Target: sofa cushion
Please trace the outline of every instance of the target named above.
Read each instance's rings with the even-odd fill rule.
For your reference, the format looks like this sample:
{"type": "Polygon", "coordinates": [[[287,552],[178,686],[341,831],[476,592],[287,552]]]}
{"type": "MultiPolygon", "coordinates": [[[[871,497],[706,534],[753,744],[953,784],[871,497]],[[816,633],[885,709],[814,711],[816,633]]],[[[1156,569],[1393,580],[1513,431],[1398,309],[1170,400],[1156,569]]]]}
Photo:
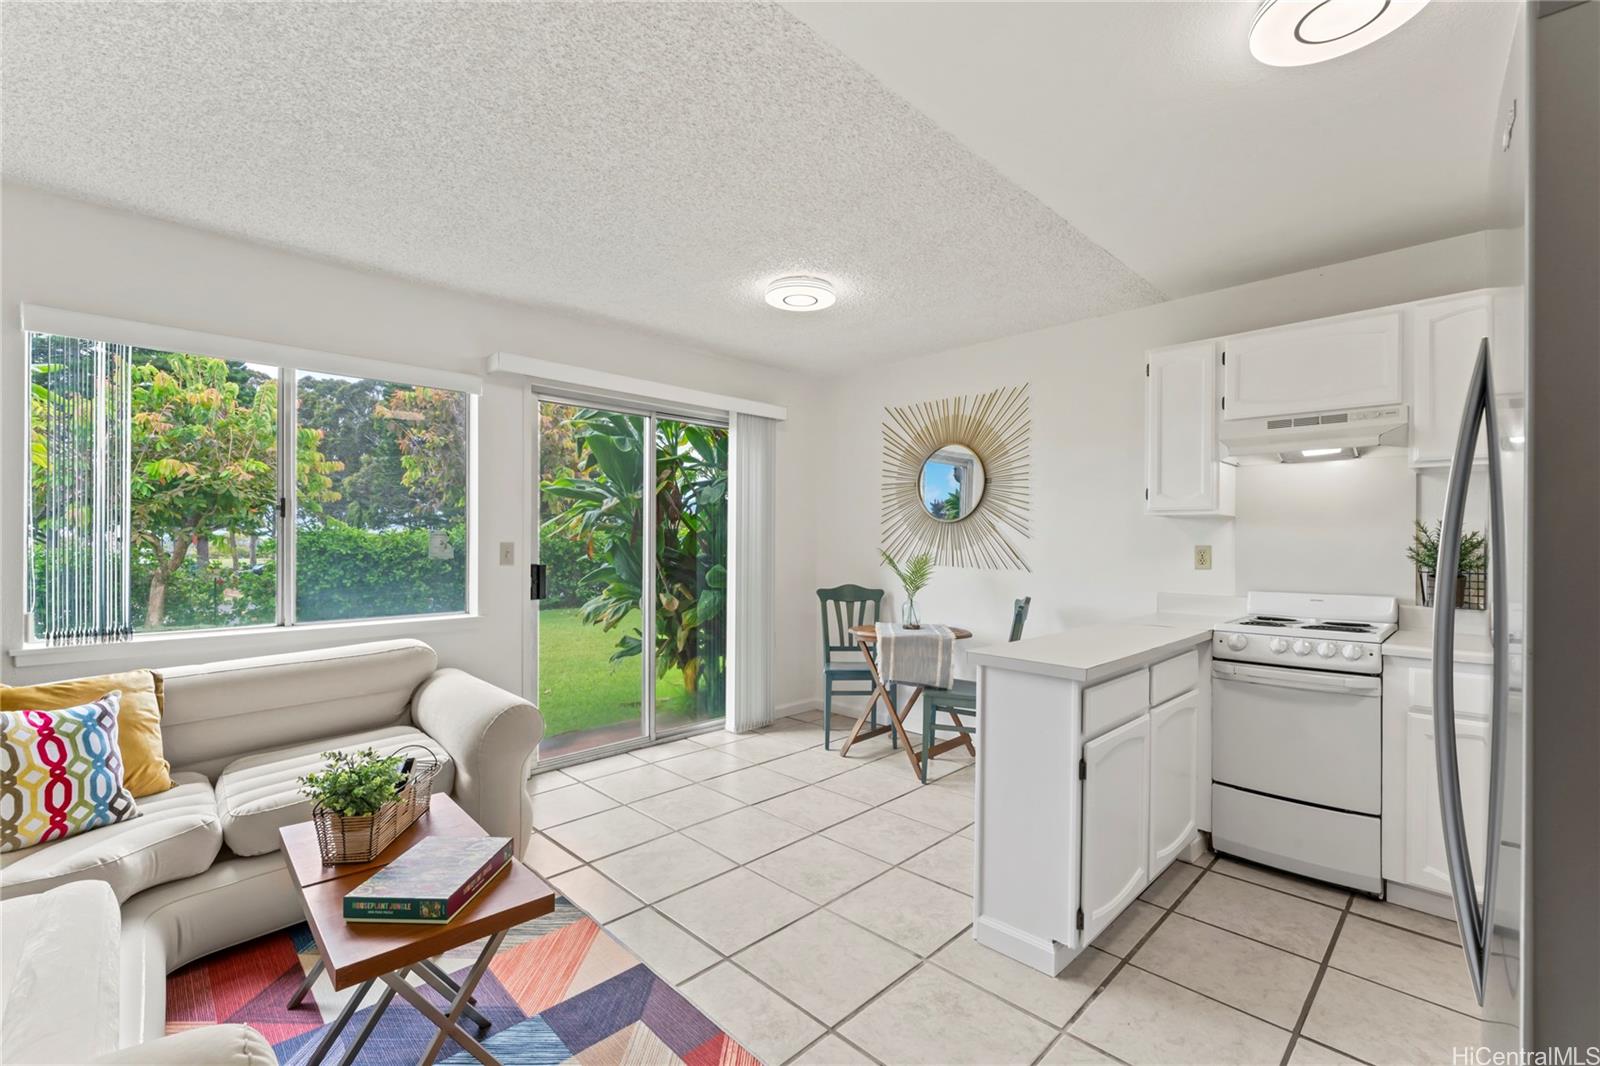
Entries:
{"type": "Polygon", "coordinates": [[[429,646],[417,640],[403,639],[163,669],[165,706],[162,723],[165,754],[175,768],[204,773],[214,780],[231,761],[284,745],[315,742],[331,736],[412,724],[408,708],[415,690],[437,668],[437,656],[429,646]]]}
{"type": "Polygon", "coordinates": [[[395,726],[267,750],[229,762],[218,778],[216,789],[224,839],[231,852],[242,857],[263,854],[280,849],[278,829],[311,818],[311,802],[300,792],[300,777],[323,766],[322,753],[332,750],[358,750],[369,747],[385,755],[416,745],[426,749],[442,766],[434,780],[433,791],[449,794],[454,784],[454,768],[445,750],[421,731],[409,726],[395,726]]]}
{"type": "Polygon", "coordinates": [[[267,1039],[250,1026],[241,1024],[220,1024],[186,1030],[95,1058],[95,1066],[206,1066],[277,1066],[278,1059],[267,1039]]]}
{"type": "Polygon", "coordinates": [[[135,817],[138,811],[133,797],[125,786],[122,758],[117,739],[119,692],[113,691],[86,705],[53,710],[0,711],[0,852],[11,852],[62,839],[135,817]]]}
{"type": "Polygon", "coordinates": [[[111,692],[121,692],[118,710],[118,741],[126,786],[134,798],[155,794],[171,788],[170,767],[164,755],[161,716],[162,683],[160,677],[149,670],[139,669],[118,673],[22,687],[0,686],[0,711],[27,709],[55,710],[79,706],[97,700],[111,692]]]}
{"type": "Polygon", "coordinates": [[[82,1063],[116,1048],[119,1041],[120,919],[117,901],[109,887],[101,882],[89,881],[61,886],[41,894],[0,902],[0,1004],[0,1060],[9,1063],[82,1063]]]}
{"type": "Polygon", "coordinates": [[[222,837],[214,789],[202,774],[176,773],[173,788],[140,801],[138,817],[61,840],[0,854],[0,897],[8,898],[42,892],[69,882],[92,879],[107,882],[120,902],[146,888],[206,871],[220,850],[222,837]]]}

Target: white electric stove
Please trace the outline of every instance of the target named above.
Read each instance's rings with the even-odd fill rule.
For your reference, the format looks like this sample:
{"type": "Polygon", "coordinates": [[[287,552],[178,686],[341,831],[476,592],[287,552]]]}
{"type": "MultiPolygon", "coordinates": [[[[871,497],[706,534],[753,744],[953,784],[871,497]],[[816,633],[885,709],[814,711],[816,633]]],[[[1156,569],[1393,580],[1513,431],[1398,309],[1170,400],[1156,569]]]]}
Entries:
{"type": "Polygon", "coordinates": [[[1251,592],[1246,617],[1215,627],[1213,642],[1213,844],[1219,852],[1375,893],[1381,892],[1381,644],[1397,630],[1397,602],[1394,597],[1251,592]]]}
{"type": "Polygon", "coordinates": [[[1296,593],[1251,592],[1247,601],[1248,615],[1214,628],[1213,655],[1215,659],[1348,673],[1377,674],[1381,672],[1381,644],[1397,630],[1397,600],[1393,597],[1358,595],[1323,595],[1296,593]]]}

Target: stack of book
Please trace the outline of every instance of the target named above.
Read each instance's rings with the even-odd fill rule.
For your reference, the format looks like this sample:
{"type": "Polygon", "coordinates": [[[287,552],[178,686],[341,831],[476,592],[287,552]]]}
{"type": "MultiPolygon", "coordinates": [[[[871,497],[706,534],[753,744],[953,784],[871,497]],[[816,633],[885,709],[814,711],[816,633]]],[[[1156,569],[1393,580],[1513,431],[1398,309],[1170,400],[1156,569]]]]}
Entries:
{"type": "Polygon", "coordinates": [[[447,923],[459,912],[512,861],[511,839],[503,837],[426,837],[343,897],[343,915],[347,921],[447,923]]]}

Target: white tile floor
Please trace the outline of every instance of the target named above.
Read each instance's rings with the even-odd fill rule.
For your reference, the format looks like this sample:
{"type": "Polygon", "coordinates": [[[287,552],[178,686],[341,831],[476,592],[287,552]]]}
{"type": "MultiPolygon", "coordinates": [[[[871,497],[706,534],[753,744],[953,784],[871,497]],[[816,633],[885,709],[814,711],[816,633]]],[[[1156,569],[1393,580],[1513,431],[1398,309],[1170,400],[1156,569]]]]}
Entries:
{"type": "Polygon", "coordinates": [[[529,864],[768,1064],[1249,1063],[1281,1064],[1450,1062],[1452,1048],[1477,1044],[1478,1026],[1454,923],[1231,860],[1174,865],[1062,975],[1050,979],[971,940],[972,770],[970,759],[936,759],[937,781],[921,787],[903,756],[880,738],[853,749],[848,760],[821,750],[820,714],[809,711],[747,738],[714,733],[539,776],[533,784],[536,832],[529,864]]]}

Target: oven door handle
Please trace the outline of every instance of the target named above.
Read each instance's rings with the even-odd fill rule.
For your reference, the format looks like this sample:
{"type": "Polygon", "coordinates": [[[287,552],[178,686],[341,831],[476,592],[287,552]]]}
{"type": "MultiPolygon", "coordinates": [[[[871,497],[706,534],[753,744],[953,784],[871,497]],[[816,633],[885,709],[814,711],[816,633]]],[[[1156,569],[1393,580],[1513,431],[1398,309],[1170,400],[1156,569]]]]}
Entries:
{"type": "Polygon", "coordinates": [[[1379,678],[1363,675],[1329,675],[1285,668],[1259,667],[1228,663],[1213,663],[1213,678],[1217,680],[1320,692],[1343,693],[1358,695],[1378,693],[1382,687],[1379,678]]]}

